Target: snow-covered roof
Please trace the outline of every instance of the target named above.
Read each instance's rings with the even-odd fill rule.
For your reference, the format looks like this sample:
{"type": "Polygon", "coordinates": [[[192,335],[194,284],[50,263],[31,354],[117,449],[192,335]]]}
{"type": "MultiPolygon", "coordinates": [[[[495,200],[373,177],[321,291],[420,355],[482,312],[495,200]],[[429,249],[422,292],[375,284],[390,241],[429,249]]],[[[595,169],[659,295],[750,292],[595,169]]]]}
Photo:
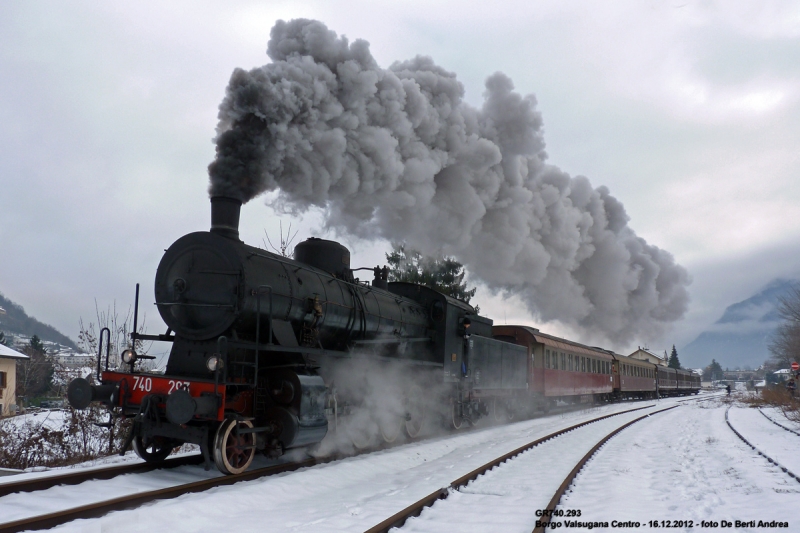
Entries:
{"type": "Polygon", "coordinates": [[[662,361],[666,360],[664,356],[655,353],[648,348],[644,347],[638,347],[637,351],[641,351],[646,353],[654,357],[659,360],[663,360],[662,361]]]}
{"type": "Polygon", "coordinates": [[[4,345],[0,344],[0,357],[22,359],[29,359],[29,356],[16,351],[4,345]]]}
{"type": "Polygon", "coordinates": [[[793,374],[793,371],[789,369],[780,369],[782,370],[775,371],[774,374],[784,375],[789,374],[793,374]]]}

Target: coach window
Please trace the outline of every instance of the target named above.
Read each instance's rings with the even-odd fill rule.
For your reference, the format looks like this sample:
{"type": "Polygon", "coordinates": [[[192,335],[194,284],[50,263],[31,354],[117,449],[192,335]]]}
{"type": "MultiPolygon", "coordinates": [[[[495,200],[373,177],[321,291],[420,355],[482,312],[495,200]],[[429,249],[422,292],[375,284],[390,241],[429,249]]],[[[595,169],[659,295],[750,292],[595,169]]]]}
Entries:
{"type": "Polygon", "coordinates": [[[566,370],[566,354],[562,352],[561,355],[561,368],[562,370],[566,370]]]}
{"type": "Polygon", "coordinates": [[[545,361],[545,366],[546,368],[550,368],[550,350],[546,350],[545,361]]]}

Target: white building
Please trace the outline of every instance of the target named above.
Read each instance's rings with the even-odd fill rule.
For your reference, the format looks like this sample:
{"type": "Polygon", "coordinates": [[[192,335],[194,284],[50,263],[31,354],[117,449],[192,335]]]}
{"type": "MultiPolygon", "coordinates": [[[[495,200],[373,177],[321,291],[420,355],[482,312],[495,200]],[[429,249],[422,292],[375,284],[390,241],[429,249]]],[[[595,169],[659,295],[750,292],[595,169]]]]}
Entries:
{"type": "Polygon", "coordinates": [[[6,346],[0,344],[0,416],[7,416],[16,414],[16,408],[17,404],[16,395],[16,366],[18,361],[29,359],[29,357],[6,346]]]}
{"type": "Polygon", "coordinates": [[[668,366],[668,360],[667,356],[665,352],[663,357],[657,354],[653,351],[646,347],[639,347],[636,351],[629,355],[629,357],[650,362],[659,365],[664,366],[668,366]]]}

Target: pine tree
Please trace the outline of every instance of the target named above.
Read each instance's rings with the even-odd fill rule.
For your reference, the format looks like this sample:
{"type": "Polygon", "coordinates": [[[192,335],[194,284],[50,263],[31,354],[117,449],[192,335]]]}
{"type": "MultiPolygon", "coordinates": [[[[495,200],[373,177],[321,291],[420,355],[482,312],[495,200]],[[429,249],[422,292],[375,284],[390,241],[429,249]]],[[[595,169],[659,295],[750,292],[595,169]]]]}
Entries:
{"type": "Polygon", "coordinates": [[[677,351],[675,345],[673,345],[670,357],[669,356],[668,367],[671,368],[680,369],[681,367],[679,360],[677,351]]]}
{"type": "Polygon", "coordinates": [[[703,373],[704,377],[706,377],[711,381],[720,380],[723,376],[723,370],[720,364],[713,358],[711,364],[704,368],[703,373]]]}
{"type": "MultiPolygon", "coordinates": [[[[465,272],[462,264],[450,257],[431,258],[423,257],[421,253],[408,247],[403,243],[393,243],[393,251],[385,255],[390,268],[388,280],[414,283],[427,286],[452,297],[469,303],[477,288],[468,289],[465,281],[464,283],[465,272]]],[[[478,306],[475,311],[480,311],[478,306]]]]}
{"type": "Polygon", "coordinates": [[[33,335],[33,336],[30,340],[30,348],[44,355],[46,354],[46,349],[43,344],[41,340],[37,335],[33,335]]]}
{"type": "Polygon", "coordinates": [[[10,339],[5,336],[4,332],[0,331],[0,345],[8,346],[9,344],[10,339]]]}

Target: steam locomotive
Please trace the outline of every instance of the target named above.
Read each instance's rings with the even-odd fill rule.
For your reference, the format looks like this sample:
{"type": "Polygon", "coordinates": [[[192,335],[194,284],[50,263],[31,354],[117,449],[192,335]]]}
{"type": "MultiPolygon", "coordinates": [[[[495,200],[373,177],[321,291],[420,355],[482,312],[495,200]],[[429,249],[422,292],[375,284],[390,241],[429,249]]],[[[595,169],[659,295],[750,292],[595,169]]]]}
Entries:
{"type": "Polygon", "coordinates": [[[132,334],[132,345],[147,339],[173,343],[164,375],[137,371],[137,364],[143,357],[130,348],[121,355],[128,370],[107,368],[101,370],[99,352],[97,384],[78,378],[68,387],[68,400],[74,408],[85,408],[95,400],[111,408],[113,415],[134,419],[128,442],[140,457],[149,462],[160,462],[180,443],[198,443],[208,466],[213,462],[222,473],[237,474],[248,468],[257,450],[276,456],[288,449],[319,443],[332,428],[349,434],[354,446],[368,446],[377,436],[392,442],[402,431],[414,438],[431,419],[458,428],[492,412],[513,413],[515,398],[527,390],[528,348],[492,337],[492,320],[478,315],[473,307],[424,286],[388,281],[388,269],[375,266],[371,283],[355,279],[348,249],[336,242],[312,237],[296,246],[293,260],[247,245],[239,240],[238,228],[241,202],[230,197],[211,198],[211,230],[182,236],[166,250],[155,275],[155,302],[168,330],[164,335],[132,334]]]}
{"type": "Polygon", "coordinates": [[[582,403],[698,392],[700,378],[687,371],[674,370],[546,334],[526,326],[496,326],[469,305],[427,287],[409,283],[389,282],[387,268],[371,268],[374,278],[367,283],[355,278],[348,249],[338,243],[312,237],[295,247],[293,260],[242,243],[238,231],[241,201],[225,197],[211,198],[211,230],[184,235],[167,249],[155,274],[156,307],[169,329],[163,335],[138,334],[138,288],[131,347],[146,339],[173,343],[164,374],[141,371],[137,364],[148,357],[128,348],[121,356],[128,369],[109,369],[108,342],[105,369],[101,368],[103,346],[101,333],[96,383],[80,378],[68,385],[68,401],[79,410],[101,401],[114,416],[134,419],[124,450],[130,445],[145,462],[161,462],[181,443],[199,444],[208,469],[212,463],[224,474],[239,474],[249,467],[257,450],[276,457],[288,449],[318,444],[331,431],[346,437],[357,448],[369,447],[377,438],[391,443],[403,432],[413,439],[428,423],[458,429],[488,415],[499,421],[566,403],[582,403]]]}

